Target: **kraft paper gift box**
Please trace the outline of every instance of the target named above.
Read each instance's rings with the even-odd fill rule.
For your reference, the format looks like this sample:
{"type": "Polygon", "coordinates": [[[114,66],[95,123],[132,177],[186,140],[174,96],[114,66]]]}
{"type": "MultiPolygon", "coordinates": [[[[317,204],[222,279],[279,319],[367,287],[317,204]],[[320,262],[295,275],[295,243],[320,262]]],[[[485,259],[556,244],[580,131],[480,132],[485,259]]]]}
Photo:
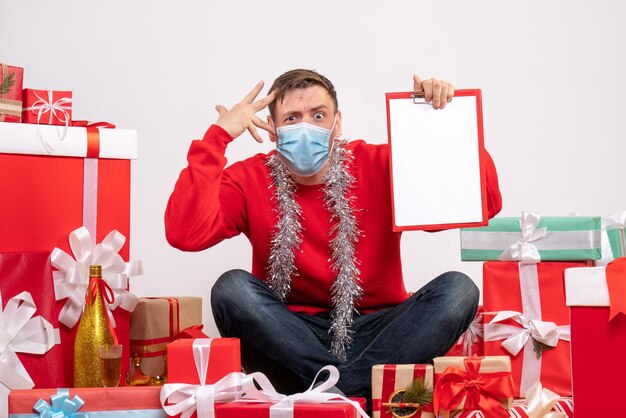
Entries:
{"type": "MultiPolygon", "coordinates": [[[[391,411],[390,407],[382,406],[386,403],[398,403],[402,402],[402,394],[411,383],[417,379],[421,379],[426,389],[432,393],[433,389],[433,369],[432,365],[420,364],[379,364],[372,367],[372,418],[391,418],[394,416],[391,411]]],[[[429,418],[434,417],[432,402],[418,409],[416,408],[410,408],[416,412],[411,417],[420,418],[429,418]]]]}
{"type": "Polygon", "coordinates": [[[156,297],[140,298],[136,307],[130,317],[130,336],[131,356],[137,356],[141,358],[141,371],[148,376],[163,376],[165,369],[165,362],[164,357],[167,353],[167,344],[175,340],[181,331],[189,327],[202,323],[202,297],[188,297],[180,296],[178,297],[156,297]]]}
{"type": "Polygon", "coordinates": [[[595,266],[605,266],[610,262],[617,258],[626,256],[626,235],[625,231],[626,223],[626,210],[624,210],[602,218],[601,244],[602,254],[602,258],[595,262],[595,266]]]}
{"type": "Polygon", "coordinates": [[[533,213],[523,213],[521,218],[513,217],[499,217],[491,219],[488,226],[479,228],[469,228],[461,229],[461,258],[465,261],[488,261],[492,260],[509,261],[522,261],[526,263],[535,263],[541,261],[566,261],[593,260],[601,258],[600,241],[600,217],[542,217],[533,213]]]}
{"type": "Polygon", "coordinates": [[[520,397],[536,382],[540,381],[546,388],[564,396],[571,396],[571,372],[569,312],[565,302],[564,281],[564,272],[566,268],[587,266],[585,262],[546,262],[526,265],[514,262],[485,262],[483,266],[483,302],[485,311],[484,318],[484,355],[507,355],[511,357],[513,378],[515,383],[515,396],[520,397]],[[536,350],[540,347],[544,349],[540,355],[536,350]]]}
{"type": "Polygon", "coordinates": [[[28,88],[23,90],[23,98],[22,123],[35,124],[59,125],[70,126],[72,119],[72,91],[41,90],[28,88]]]}
{"type": "Polygon", "coordinates": [[[624,395],[623,375],[626,370],[626,304],[624,300],[626,296],[626,258],[621,257],[605,267],[572,268],[565,271],[565,282],[568,305],[571,311],[573,388],[577,417],[599,417],[618,416],[622,414],[617,403],[624,395]]]}
{"type": "Polygon", "coordinates": [[[121,418],[141,417],[146,418],[167,418],[167,414],[163,410],[159,401],[160,387],[119,387],[115,388],[38,389],[12,391],[9,398],[9,418],[62,417],[121,418]]]}
{"type": "Polygon", "coordinates": [[[470,410],[481,409],[491,417],[507,417],[507,410],[511,409],[514,388],[511,373],[511,365],[510,358],[506,356],[464,357],[445,356],[433,359],[435,378],[434,409],[444,418],[448,416],[452,410],[470,410]]]}
{"type": "MultiPolygon", "coordinates": [[[[72,255],[68,236],[83,225],[90,233],[91,246],[94,241],[99,243],[115,230],[128,239],[130,232],[130,160],[137,157],[137,137],[135,131],[86,127],[69,127],[63,139],[55,126],[6,123],[0,123],[0,192],[0,252],[42,250],[51,251],[56,247],[72,255]]],[[[124,347],[122,367],[124,376],[129,368],[129,312],[118,306],[113,315],[117,326],[116,331],[124,347]]],[[[72,386],[74,334],[77,328],[60,325],[66,380],[64,386],[72,386]]],[[[119,250],[119,254],[125,261],[129,260],[129,244],[127,240],[119,250]]],[[[68,302],[64,299],[56,302],[59,315],[68,302]]],[[[117,235],[114,241],[119,242],[117,235]]]]}
{"type": "Polygon", "coordinates": [[[459,338],[455,344],[446,354],[446,356],[470,356],[474,355],[481,356],[484,354],[483,341],[484,336],[483,327],[483,314],[484,308],[479,305],[476,316],[468,328],[459,338]]]}
{"type": "Polygon", "coordinates": [[[0,62],[0,122],[20,122],[22,115],[22,101],[23,69],[19,67],[10,66],[0,62]]]}
{"type": "Polygon", "coordinates": [[[0,350],[0,416],[7,411],[7,399],[9,390],[53,387],[64,384],[64,373],[62,352],[59,343],[57,314],[49,255],[45,250],[35,252],[20,252],[0,253],[0,335],[2,339],[0,350]]]}

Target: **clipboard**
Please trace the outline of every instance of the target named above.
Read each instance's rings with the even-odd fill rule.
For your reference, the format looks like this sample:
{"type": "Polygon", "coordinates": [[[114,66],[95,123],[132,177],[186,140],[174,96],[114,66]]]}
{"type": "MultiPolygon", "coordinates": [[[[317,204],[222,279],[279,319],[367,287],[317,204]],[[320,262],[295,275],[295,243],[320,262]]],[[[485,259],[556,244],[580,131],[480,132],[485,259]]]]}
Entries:
{"type": "Polygon", "coordinates": [[[416,230],[437,230],[488,225],[488,217],[484,157],[482,106],[481,90],[477,89],[455,90],[454,99],[442,110],[433,109],[431,104],[410,92],[386,93],[387,117],[392,206],[393,231],[416,230]]]}

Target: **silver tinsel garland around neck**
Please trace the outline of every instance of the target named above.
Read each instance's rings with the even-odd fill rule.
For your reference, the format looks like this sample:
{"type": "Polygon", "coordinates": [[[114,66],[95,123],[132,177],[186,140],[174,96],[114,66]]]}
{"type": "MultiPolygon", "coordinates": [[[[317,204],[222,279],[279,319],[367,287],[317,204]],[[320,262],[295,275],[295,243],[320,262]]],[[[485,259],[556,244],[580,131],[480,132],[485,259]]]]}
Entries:
{"type": "MultiPolygon", "coordinates": [[[[335,140],[334,148],[329,157],[329,168],[324,178],[324,205],[331,215],[331,266],[336,277],[331,288],[332,305],[330,334],[332,334],[331,353],[341,361],[346,360],[346,352],[352,341],[351,330],[356,302],[361,296],[358,262],[356,255],[356,246],[360,233],[349,192],[355,181],[351,171],[353,157],[346,140],[335,140]]],[[[295,264],[295,253],[302,242],[301,209],[294,196],[297,187],[288,170],[275,153],[267,162],[274,189],[273,198],[278,219],[271,242],[268,273],[269,285],[283,302],[291,289],[291,279],[298,274],[295,264]]]]}

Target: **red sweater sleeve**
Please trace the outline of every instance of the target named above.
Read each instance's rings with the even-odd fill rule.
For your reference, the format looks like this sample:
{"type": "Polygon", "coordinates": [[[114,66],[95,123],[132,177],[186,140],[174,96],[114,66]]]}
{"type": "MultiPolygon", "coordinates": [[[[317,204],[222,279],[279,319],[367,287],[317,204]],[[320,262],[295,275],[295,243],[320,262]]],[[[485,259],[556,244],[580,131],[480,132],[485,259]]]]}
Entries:
{"type": "Polygon", "coordinates": [[[486,183],[487,189],[487,194],[488,216],[490,220],[492,218],[502,210],[502,199],[499,187],[498,177],[495,165],[489,153],[485,150],[484,154],[485,160],[486,183]]]}
{"type": "Polygon", "coordinates": [[[242,189],[224,171],[227,161],[225,157],[226,146],[234,139],[218,125],[212,125],[207,131],[203,139],[193,141],[187,154],[188,166],[182,170],[167,204],[165,215],[166,238],[172,246],[184,251],[199,251],[212,246],[227,238],[237,235],[245,229],[245,204],[242,189]]]}

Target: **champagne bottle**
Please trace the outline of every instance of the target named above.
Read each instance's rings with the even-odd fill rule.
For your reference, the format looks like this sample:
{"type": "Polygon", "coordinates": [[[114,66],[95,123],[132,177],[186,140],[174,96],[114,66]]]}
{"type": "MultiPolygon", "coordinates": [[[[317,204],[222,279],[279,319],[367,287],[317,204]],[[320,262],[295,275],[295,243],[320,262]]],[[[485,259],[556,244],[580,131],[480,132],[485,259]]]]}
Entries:
{"type": "Polygon", "coordinates": [[[90,276],[85,305],[77,331],[74,347],[74,387],[102,387],[99,354],[100,346],[117,344],[117,339],[109,320],[102,291],[108,287],[102,278],[102,270],[100,265],[91,265],[90,270],[90,276]]]}

